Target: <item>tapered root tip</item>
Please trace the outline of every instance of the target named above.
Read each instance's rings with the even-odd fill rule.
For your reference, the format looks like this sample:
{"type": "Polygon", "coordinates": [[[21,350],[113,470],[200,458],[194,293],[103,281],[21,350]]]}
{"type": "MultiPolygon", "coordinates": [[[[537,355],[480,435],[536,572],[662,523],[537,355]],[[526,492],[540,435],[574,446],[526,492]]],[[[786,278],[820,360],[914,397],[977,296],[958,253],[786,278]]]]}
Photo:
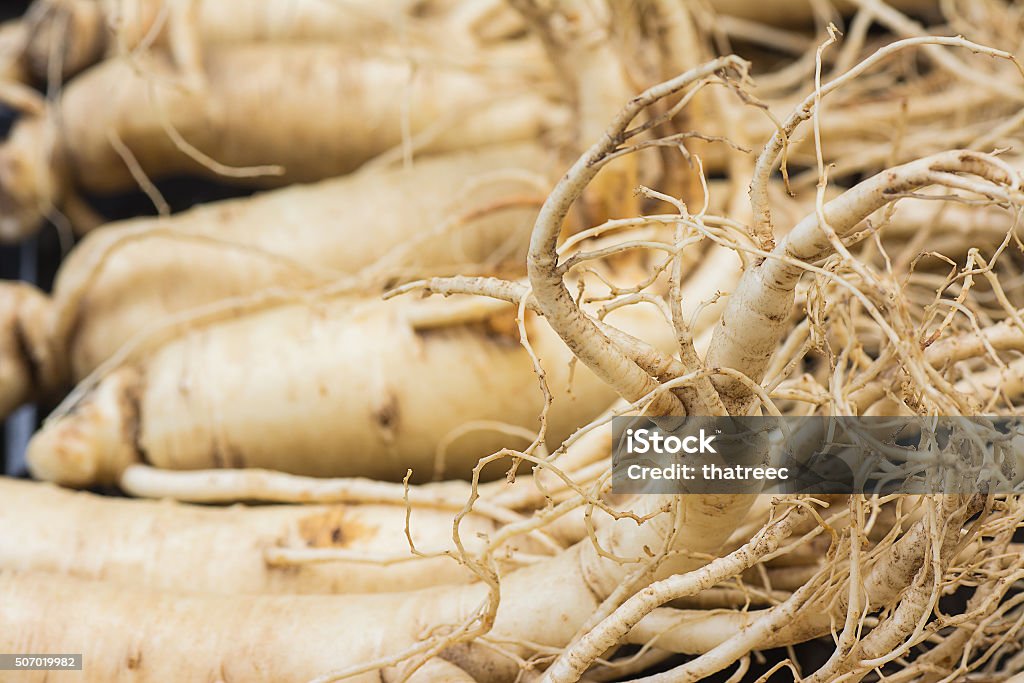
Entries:
{"type": "Polygon", "coordinates": [[[25,402],[53,394],[63,383],[63,371],[52,335],[52,302],[46,295],[34,287],[25,283],[5,282],[0,284],[0,417],[5,416],[25,402]]]}
{"type": "Polygon", "coordinates": [[[136,446],[138,373],[132,368],[123,368],[107,377],[76,406],[66,413],[51,418],[30,441],[27,450],[27,461],[30,472],[35,478],[77,488],[116,484],[125,467],[139,462],[139,453],[136,446]]]}

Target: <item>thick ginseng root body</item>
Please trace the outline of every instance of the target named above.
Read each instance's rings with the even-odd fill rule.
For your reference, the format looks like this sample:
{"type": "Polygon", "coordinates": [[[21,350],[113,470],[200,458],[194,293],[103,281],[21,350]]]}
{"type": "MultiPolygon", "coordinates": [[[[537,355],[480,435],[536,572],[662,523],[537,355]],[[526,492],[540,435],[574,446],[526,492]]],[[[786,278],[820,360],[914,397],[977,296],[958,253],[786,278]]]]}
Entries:
{"type": "MultiPolygon", "coordinates": [[[[35,17],[26,49],[26,60],[36,78],[43,81],[54,72],[54,56],[59,60],[60,73],[66,78],[103,59],[144,46],[166,49],[187,60],[189,48],[198,51],[211,46],[246,43],[314,42],[318,41],[365,45],[392,39],[401,34],[421,40],[451,38],[461,29],[467,32],[466,39],[476,37],[474,21],[459,22],[469,8],[455,0],[364,0],[340,2],[331,0],[200,0],[181,3],[165,0],[36,0],[32,11],[35,17]]],[[[485,39],[494,31],[479,31],[479,38],[485,39]]],[[[510,18],[511,11],[502,14],[506,24],[510,18]]]]}
{"type": "MultiPolygon", "coordinates": [[[[47,484],[0,479],[0,522],[5,530],[0,539],[0,568],[57,573],[163,590],[220,593],[361,593],[395,591],[475,580],[475,575],[451,557],[415,557],[404,534],[406,510],[402,505],[329,505],[234,507],[225,508],[99,497],[92,494],[62,490],[47,484]],[[295,563],[288,558],[295,553],[326,552],[349,554],[352,559],[336,558],[328,562],[295,563]]],[[[417,507],[411,513],[409,528],[418,551],[423,553],[456,552],[451,539],[453,511],[417,507]]],[[[461,531],[470,550],[482,544],[482,535],[495,533],[495,521],[472,514],[462,521],[461,531]]],[[[508,547],[536,551],[536,543],[519,536],[508,547]]]]}
{"type": "MultiPolygon", "coordinates": [[[[435,302],[360,299],[284,306],[191,331],[105,377],[73,411],[52,419],[30,442],[28,460],[35,476],[77,487],[116,481],[124,467],[139,460],[168,470],[257,467],[315,476],[360,476],[396,480],[413,468],[415,482],[437,476],[467,478],[479,458],[510,443],[508,435],[487,426],[455,432],[469,423],[487,420],[536,430],[543,403],[530,357],[519,343],[511,311],[472,322],[434,322],[423,319],[464,303],[451,300],[438,310],[435,302]]],[[[547,419],[548,440],[555,444],[610,405],[615,394],[584,368],[570,368],[571,352],[544,323],[531,316],[525,321],[530,340],[543,362],[555,402],[547,419]]],[[[614,311],[607,320],[664,349],[670,344],[670,331],[652,306],[634,306],[614,311]]]]}
{"type": "Polygon", "coordinates": [[[487,269],[521,261],[545,183],[545,171],[553,160],[538,145],[524,144],[497,146],[418,160],[410,169],[368,169],[344,177],[270,191],[247,198],[206,204],[165,218],[140,218],[111,224],[89,234],[61,266],[55,285],[53,335],[68,355],[73,379],[80,379],[134,335],[163,318],[222,299],[246,295],[268,287],[313,288],[376,265],[367,286],[381,285],[387,278],[453,271],[461,264],[478,264],[487,269]]]}
{"type": "Polygon", "coordinates": [[[511,144],[424,158],[409,168],[369,168],[344,177],[264,192],[252,197],[209,203],[169,217],[145,217],[110,224],[89,234],[71,253],[58,270],[52,303],[28,285],[0,286],[0,299],[8,317],[6,342],[0,348],[6,360],[0,366],[0,413],[5,414],[29,399],[50,395],[85,376],[132,338],[153,330],[174,316],[226,299],[251,295],[267,288],[314,289],[361,272],[359,288],[384,286],[389,280],[469,268],[472,263],[487,271],[521,260],[553,156],[535,144],[511,144]]]}
{"type": "Polygon", "coordinates": [[[447,64],[418,64],[400,57],[370,57],[340,45],[238,46],[209,51],[204,64],[206,80],[200,85],[183,84],[167,59],[159,55],[103,62],[69,84],[61,97],[59,117],[53,112],[20,120],[0,152],[5,171],[0,176],[0,203],[9,215],[2,235],[11,240],[33,231],[48,206],[59,205],[71,192],[110,193],[136,188],[141,173],[153,179],[193,173],[261,188],[310,181],[350,172],[368,160],[409,140],[423,153],[473,148],[485,144],[535,139],[560,122],[562,112],[516,71],[477,72],[447,64]]]}
{"type": "MultiPolygon", "coordinates": [[[[410,594],[330,596],[204,596],[140,590],[109,582],[92,582],[43,574],[0,571],[0,616],[6,625],[0,634],[0,649],[13,652],[52,652],[68,650],[83,654],[83,671],[32,671],[4,677],[13,683],[61,682],[93,683],[191,681],[273,681],[281,683],[306,683],[339,667],[370,661],[382,654],[392,654],[413,643],[422,628],[459,619],[469,607],[442,589],[410,594]]],[[[380,674],[374,671],[347,680],[380,683],[380,674]]]]}
{"type": "MultiPolygon", "coordinates": [[[[87,664],[83,672],[32,672],[18,682],[48,682],[104,683],[179,680],[263,680],[307,682],[334,671],[365,666],[366,670],[344,680],[365,681],[397,680],[395,667],[373,666],[378,659],[391,658],[428,639],[436,639],[445,659],[482,681],[514,680],[519,669],[507,652],[529,657],[536,646],[563,648],[598,605],[637,566],[600,557],[589,538],[550,558],[502,576],[501,597],[489,639],[509,644],[501,649],[472,643],[445,647],[439,639],[452,629],[475,620],[488,597],[487,583],[432,588],[413,592],[375,595],[313,596],[203,596],[142,590],[111,583],[0,571],[0,650],[15,652],[45,652],[60,649],[83,653],[87,664]]],[[[638,527],[634,521],[599,519],[598,541],[626,557],[640,557],[668,531],[672,515],[659,514],[638,527]]],[[[675,545],[694,554],[716,552],[727,535],[720,529],[695,523],[682,531],[675,545]]],[[[683,503],[685,519],[700,519],[711,510],[723,511],[721,497],[692,497],[683,503]]],[[[688,555],[673,557],[655,576],[694,567],[698,561],[688,555]]],[[[638,515],[654,513],[660,503],[650,496],[636,506],[638,515]]]]}

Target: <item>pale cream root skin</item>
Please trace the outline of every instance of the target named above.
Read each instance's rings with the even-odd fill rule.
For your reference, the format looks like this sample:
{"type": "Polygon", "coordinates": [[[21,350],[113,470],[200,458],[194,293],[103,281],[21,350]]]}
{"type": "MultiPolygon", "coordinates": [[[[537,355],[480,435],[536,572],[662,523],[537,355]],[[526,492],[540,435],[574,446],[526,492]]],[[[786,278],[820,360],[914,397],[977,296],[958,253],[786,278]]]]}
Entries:
{"type": "Polygon", "coordinates": [[[489,139],[466,138],[467,123],[479,112],[507,104],[517,79],[481,76],[453,68],[419,66],[397,59],[367,57],[343,47],[316,44],[299,46],[258,45],[209,50],[205,67],[206,85],[200,90],[190,90],[175,81],[172,67],[157,56],[142,61],[140,74],[127,60],[108,61],[68,85],[62,100],[64,114],[63,145],[77,185],[91,192],[110,192],[134,187],[135,182],[104,132],[115,130],[146,172],[155,177],[186,172],[212,173],[178,150],[161,123],[161,112],[188,142],[223,164],[240,167],[279,163],[286,173],[247,180],[263,186],[315,180],[347,172],[403,141],[400,99],[406,99],[410,130],[414,135],[439,122],[456,117],[458,133],[448,132],[426,147],[430,152],[470,148],[483,143],[536,138],[544,128],[550,105],[533,95],[524,96],[536,105],[533,117],[504,121],[489,132],[489,139]],[[107,103],[98,110],[94,105],[100,97],[107,103]]]}
{"type": "Polygon", "coordinates": [[[553,163],[552,153],[533,143],[495,146],[416,160],[412,168],[368,169],[340,178],[275,190],[248,198],[207,204],[166,218],[141,218],[110,224],[89,234],[62,264],[55,286],[56,336],[70,356],[73,378],[81,378],[142,329],[153,328],[155,320],[228,297],[241,296],[268,286],[312,287],[336,277],[354,274],[383,258],[377,277],[455,267],[460,263],[522,262],[530,229],[545,188],[545,172],[553,163]]]}
{"type": "MultiPolygon", "coordinates": [[[[74,678],[51,672],[48,682],[106,683],[180,680],[211,681],[256,679],[306,682],[337,669],[354,666],[398,653],[444,628],[465,622],[486,597],[484,584],[457,587],[438,587],[418,592],[375,595],[319,596],[196,596],[136,589],[107,582],[100,583],[49,575],[0,571],[0,619],[9,626],[0,633],[0,648],[25,653],[59,641],[71,651],[82,652],[89,665],[74,678]]],[[[581,546],[576,546],[547,562],[509,574],[503,581],[503,599],[492,635],[498,639],[528,637],[531,641],[558,646],[568,641],[583,618],[597,605],[578,564],[581,546]]],[[[445,657],[481,680],[502,680],[515,676],[515,664],[490,650],[475,651],[456,647],[445,657]]],[[[345,680],[367,681],[391,680],[391,670],[354,676],[345,680]]],[[[25,683],[45,680],[42,673],[26,675],[25,683]]]]}
{"type": "MultiPolygon", "coordinates": [[[[322,593],[377,593],[472,581],[475,575],[451,557],[414,558],[404,533],[406,510],[400,505],[341,505],[204,507],[173,503],[110,498],[59,489],[49,484],[0,479],[0,521],[5,531],[0,537],[0,569],[47,572],[162,590],[221,594],[322,593]],[[282,550],[343,550],[363,560],[281,565],[267,560],[267,553],[282,550]],[[409,561],[383,564],[377,560],[399,557],[413,558],[409,561]]],[[[419,552],[456,551],[451,539],[453,512],[419,508],[412,510],[409,527],[419,552]]],[[[460,530],[470,550],[483,544],[480,534],[493,534],[495,522],[472,514],[462,521],[460,530]]],[[[536,544],[521,536],[510,541],[509,550],[537,551],[536,544]]]]}
{"type": "Polygon", "coordinates": [[[439,33],[457,1],[453,0],[365,0],[338,2],[334,0],[230,0],[201,0],[193,2],[189,15],[167,13],[168,0],[35,0],[35,9],[49,9],[34,26],[27,52],[32,72],[40,80],[46,79],[55,41],[61,44],[62,75],[66,77],[77,73],[107,56],[113,57],[124,51],[135,49],[143,42],[161,49],[175,49],[175,32],[186,31],[200,47],[253,42],[304,42],[369,43],[386,39],[402,31],[439,33]]]}
{"type": "MultiPolygon", "coordinates": [[[[11,627],[0,632],[0,648],[24,653],[51,641],[65,644],[69,651],[82,652],[93,665],[76,679],[53,676],[48,681],[94,682],[188,680],[248,680],[254,670],[271,681],[307,681],[334,670],[353,667],[400,653],[416,643],[469,620],[487,596],[486,584],[433,588],[417,592],[379,595],[259,597],[192,597],[58,577],[0,572],[0,620],[11,627]]],[[[601,601],[634,567],[599,558],[589,539],[541,563],[502,576],[502,599],[489,637],[498,642],[527,640],[542,646],[564,647],[601,601]]],[[[446,647],[443,657],[479,680],[512,680],[518,669],[514,662],[486,646],[472,644],[446,647]]],[[[627,555],[643,553],[642,546],[657,542],[666,531],[664,514],[638,528],[630,519],[603,525],[598,534],[603,546],[627,555]]],[[[696,553],[716,552],[724,539],[716,530],[698,526],[684,531],[683,542],[696,553]]],[[[392,670],[378,671],[371,666],[372,674],[358,675],[344,680],[391,681],[392,670]]],[[[673,561],[664,573],[696,567],[693,557],[673,561]]],[[[717,504],[715,499],[693,498],[694,509],[717,504]]],[[[508,649],[525,654],[526,648],[511,644],[508,649]]],[[[43,681],[41,675],[24,681],[43,681]]]]}
{"type": "MultiPolygon", "coordinates": [[[[124,466],[140,459],[163,469],[190,469],[256,467],[317,476],[362,476],[399,481],[411,467],[415,481],[429,480],[435,473],[435,448],[454,430],[469,422],[488,419],[536,430],[543,401],[529,356],[518,342],[509,315],[474,324],[418,329],[408,323],[418,301],[361,301],[288,306],[195,330],[167,344],[138,366],[126,366],[104,380],[76,409],[50,422],[29,442],[28,459],[35,476],[76,487],[98,482],[114,483],[124,466]]],[[[548,327],[531,316],[526,323],[531,343],[544,364],[555,401],[548,419],[548,439],[556,444],[609,406],[615,394],[584,367],[577,367],[570,387],[570,351],[548,327]]],[[[509,444],[506,434],[483,430],[469,432],[452,442],[438,474],[446,478],[467,478],[479,458],[509,444]]],[[[664,349],[671,345],[671,332],[651,306],[634,306],[612,312],[607,321],[664,349]]]]}
{"type": "Polygon", "coordinates": [[[61,96],[59,120],[50,113],[21,120],[0,152],[1,205],[17,212],[5,234],[25,235],[38,225],[42,207],[75,192],[109,193],[135,189],[138,182],[122,154],[127,149],[139,170],[153,180],[184,174],[196,174],[255,187],[270,187],[317,180],[346,173],[409,140],[418,154],[438,153],[504,142],[535,140],[563,124],[564,111],[538,93],[530,76],[497,69],[482,73],[449,65],[419,64],[397,57],[369,57],[342,45],[239,45],[207,51],[202,86],[184,84],[168,59],[158,54],[106,61],[71,81],[61,96]],[[182,149],[182,141],[221,166],[199,161],[182,149]],[[19,160],[19,150],[44,150],[54,148],[49,160],[36,154],[19,160]],[[23,166],[3,174],[3,169],[17,162],[23,166]]]}
{"type": "MultiPolygon", "coordinates": [[[[105,582],[91,582],[36,573],[1,572],[0,577],[0,617],[6,625],[0,634],[0,648],[7,652],[49,652],[58,643],[70,652],[83,653],[84,667],[80,672],[30,672],[6,679],[15,683],[115,683],[121,681],[140,683],[243,681],[265,680],[280,683],[305,683],[338,667],[371,660],[409,646],[430,626],[458,620],[474,605],[459,599],[462,594],[436,588],[417,594],[331,596],[217,597],[145,591],[105,582]]],[[[383,679],[375,670],[347,680],[378,683],[383,679]]],[[[466,597],[479,598],[479,590],[468,593],[466,597]]]]}
{"type": "Polygon", "coordinates": [[[31,439],[26,456],[29,472],[37,479],[57,482],[67,486],[84,487],[99,484],[114,484],[122,470],[138,461],[137,432],[138,399],[140,387],[140,374],[135,367],[124,367],[114,372],[107,379],[73,415],[76,423],[70,429],[61,431],[42,429],[31,439]]]}

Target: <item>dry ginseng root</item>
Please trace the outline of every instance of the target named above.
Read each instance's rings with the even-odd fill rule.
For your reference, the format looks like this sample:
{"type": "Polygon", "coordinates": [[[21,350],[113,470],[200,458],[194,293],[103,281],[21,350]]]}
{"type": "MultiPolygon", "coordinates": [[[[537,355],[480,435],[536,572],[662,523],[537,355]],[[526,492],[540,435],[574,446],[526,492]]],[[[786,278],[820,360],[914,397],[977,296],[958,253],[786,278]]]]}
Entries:
{"type": "Polygon", "coordinates": [[[150,181],[188,173],[259,188],[311,181],[350,172],[372,158],[407,141],[420,153],[445,152],[504,142],[535,140],[563,122],[562,110],[539,93],[535,73],[438,63],[419,64],[404,56],[368,56],[348,47],[319,44],[232,46],[211,50],[205,55],[203,84],[185,84],[167,59],[158,53],[106,61],[67,84],[56,108],[20,118],[0,149],[3,171],[0,175],[0,236],[11,241],[34,232],[42,219],[82,192],[101,194],[151,187],[150,181]]]}
{"type": "MultiPolygon", "coordinates": [[[[125,466],[143,461],[161,468],[188,469],[257,467],[316,476],[360,476],[399,481],[411,467],[417,482],[436,476],[467,478],[479,457],[500,447],[506,437],[488,426],[459,433],[463,426],[480,421],[534,428],[544,402],[536,383],[530,356],[520,344],[510,305],[495,314],[465,309],[465,302],[422,303],[346,297],[331,301],[287,304],[187,331],[147,354],[129,360],[86,390],[81,402],[66,414],[56,415],[31,441],[28,452],[29,468],[36,477],[80,488],[117,481],[125,466]]],[[[560,440],[605,409],[615,396],[586,369],[570,367],[571,353],[541,320],[529,313],[524,325],[536,353],[546,361],[554,403],[547,423],[552,438],[560,440]]],[[[635,335],[665,346],[671,337],[655,307],[645,306],[613,311],[608,318],[635,335]]]]}
{"type": "Polygon", "coordinates": [[[4,414],[31,397],[53,395],[87,375],[129,341],[177,320],[183,327],[195,309],[221,306],[224,317],[234,317],[246,308],[246,298],[270,288],[299,292],[328,288],[378,292],[389,283],[436,272],[491,271],[522,262],[530,227],[548,186],[545,176],[554,159],[536,144],[486,147],[417,161],[412,168],[368,169],[340,178],[270,191],[253,197],[205,204],[173,216],[134,219],[106,225],[79,243],[59,268],[51,302],[25,285],[1,286],[0,295],[11,319],[9,343],[0,348],[8,379],[1,384],[6,395],[0,407],[4,414]],[[400,193],[404,201],[391,201],[392,193],[400,193]]]}
{"type": "Polygon", "coordinates": [[[79,243],[59,269],[53,295],[59,318],[54,332],[70,356],[76,380],[96,367],[149,322],[220,300],[249,294],[271,287],[310,289],[335,285],[349,276],[371,291],[412,275],[477,268],[490,271],[522,262],[529,231],[548,184],[545,176],[555,160],[535,144],[490,147],[420,159],[410,168],[369,169],[339,178],[271,191],[248,198],[205,204],[168,217],[134,219],[106,225],[79,243]]]}
{"type": "MultiPolygon", "coordinates": [[[[440,485],[412,490],[407,497],[414,508],[407,519],[400,486],[393,504],[348,504],[217,508],[111,498],[62,490],[47,484],[0,479],[0,516],[5,532],[0,540],[0,568],[37,572],[49,572],[170,591],[229,594],[290,593],[364,593],[407,590],[436,585],[472,582],[477,576],[455,559],[458,551],[452,540],[452,519],[469,492],[458,486],[454,496],[447,493],[450,486],[440,485]]],[[[492,511],[490,516],[473,513],[460,522],[466,547],[475,552],[482,548],[484,539],[502,527],[492,511]]],[[[561,545],[548,539],[546,545],[527,537],[517,537],[501,553],[514,568],[518,555],[547,554],[561,545]]],[[[385,496],[387,487],[370,482],[352,482],[353,494],[385,496]]],[[[518,519],[507,510],[503,522],[518,519]]]]}
{"type": "Polygon", "coordinates": [[[325,42],[368,45],[394,39],[400,33],[415,43],[436,48],[446,42],[450,49],[452,41],[495,42],[522,29],[513,12],[500,4],[464,2],[454,0],[358,0],[341,3],[333,0],[193,0],[182,2],[163,0],[35,0],[27,15],[31,17],[25,49],[26,65],[37,80],[45,81],[55,73],[66,79],[106,57],[115,57],[141,48],[167,50],[183,69],[199,66],[203,49],[224,44],[325,42]]]}

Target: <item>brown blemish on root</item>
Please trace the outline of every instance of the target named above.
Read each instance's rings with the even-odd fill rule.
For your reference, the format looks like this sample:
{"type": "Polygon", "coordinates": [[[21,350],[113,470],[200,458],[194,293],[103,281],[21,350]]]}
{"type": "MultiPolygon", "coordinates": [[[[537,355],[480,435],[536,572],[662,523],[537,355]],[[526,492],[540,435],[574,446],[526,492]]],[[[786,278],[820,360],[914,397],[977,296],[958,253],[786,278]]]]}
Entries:
{"type": "Polygon", "coordinates": [[[373,411],[373,419],[385,436],[390,441],[397,429],[401,414],[400,403],[397,395],[393,391],[389,389],[380,403],[373,411]]]}
{"type": "Polygon", "coordinates": [[[141,649],[136,649],[126,658],[125,665],[128,670],[138,670],[141,666],[143,659],[143,654],[141,649]]]}
{"type": "Polygon", "coordinates": [[[356,540],[369,534],[373,529],[347,518],[347,509],[343,506],[335,506],[322,513],[302,518],[298,524],[298,534],[307,547],[316,548],[341,548],[346,547],[356,540]]]}

